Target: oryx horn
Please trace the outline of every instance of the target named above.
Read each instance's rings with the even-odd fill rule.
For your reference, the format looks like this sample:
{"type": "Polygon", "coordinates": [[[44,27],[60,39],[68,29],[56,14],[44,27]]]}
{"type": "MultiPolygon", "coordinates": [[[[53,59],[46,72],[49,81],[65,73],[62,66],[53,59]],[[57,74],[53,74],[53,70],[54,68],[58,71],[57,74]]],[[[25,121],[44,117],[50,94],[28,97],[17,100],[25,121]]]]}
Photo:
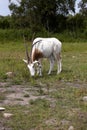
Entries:
{"type": "Polygon", "coordinates": [[[30,58],[28,52],[28,48],[26,43],[25,42],[25,36],[23,34],[24,44],[25,46],[27,59],[27,60],[29,64],[30,58]]]}

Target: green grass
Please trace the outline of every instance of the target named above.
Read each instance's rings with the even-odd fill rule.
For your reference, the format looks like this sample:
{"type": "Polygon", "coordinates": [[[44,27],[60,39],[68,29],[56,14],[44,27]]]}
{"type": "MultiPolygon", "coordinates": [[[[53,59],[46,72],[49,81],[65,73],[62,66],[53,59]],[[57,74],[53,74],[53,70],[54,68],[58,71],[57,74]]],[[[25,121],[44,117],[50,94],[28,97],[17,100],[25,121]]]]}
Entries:
{"type": "MultiPolygon", "coordinates": [[[[57,130],[55,129],[62,130],[68,130],[69,126],[73,126],[75,130],[86,130],[87,128],[87,102],[82,101],[83,97],[83,96],[87,96],[87,43],[63,43],[62,52],[62,59],[63,69],[61,74],[57,75],[56,74],[56,64],[55,66],[52,75],[48,76],[47,73],[49,68],[49,64],[48,61],[44,60],[43,63],[43,77],[35,76],[33,79],[30,75],[28,70],[26,66],[21,59],[25,58],[25,51],[24,44],[20,42],[10,42],[8,43],[0,44],[0,82],[10,82],[10,86],[12,84],[18,85],[18,84],[31,86],[34,90],[38,87],[38,95],[47,97],[44,100],[39,98],[35,100],[31,100],[29,101],[29,105],[25,106],[18,105],[14,106],[10,105],[9,106],[5,105],[7,111],[13,114],[13,115],[10,120],[5,120],[4,122],[4,126],[11,128],[13,129],[11,130],[57,130]],[[14,76],[10,78],[6,77],[6,73],[10,71],[13,72],[14,76]],[[46,93],[44,90],[45,88],[47,91],[46,93]]],[[[3,93],[0,92],[0,100],[3,101],[4,97],[3,93]]],[[[31,95],[25,94],[24,97],[28,98],[31,95]]],[[[4,117],[0,117],[1,119],[4,117]]],[[[30,50],[30,45],[29,48],[30,50]]]]}
{"type": "Polygon", "coordinates": [[[0,44],[0,80],[5,79],[7,78],[5,74],[10,71],[14,72],[15,75],[12,80],[13,80],[14,84],[15,82],[19,83],[26,80],[30,82],[34,82],[36,78],[36,80],[41,79],[39,80],[46,82],[44,81],[49,82],[50,80],[54,82],[54,79],[57,80],[59,79],[68,81],[79,80],[85,81],[87,76],[87,43],[63,43],[62,56],[63,71],[62,72],[60,75],[56,75],[56,71],[57,67],[55,66],[53,73],[51,76],[48,76],[47,74],[49,67],[49,61],[43,61],[43,76],[44,77],[40,78],[36,76],[34,80],[31,78],[28,70],[26,66],[23,62],[22,59],[26,57],[25,55],[25,51],[24,44],[19,42],[11,42],[9,43],[0,44]]]}

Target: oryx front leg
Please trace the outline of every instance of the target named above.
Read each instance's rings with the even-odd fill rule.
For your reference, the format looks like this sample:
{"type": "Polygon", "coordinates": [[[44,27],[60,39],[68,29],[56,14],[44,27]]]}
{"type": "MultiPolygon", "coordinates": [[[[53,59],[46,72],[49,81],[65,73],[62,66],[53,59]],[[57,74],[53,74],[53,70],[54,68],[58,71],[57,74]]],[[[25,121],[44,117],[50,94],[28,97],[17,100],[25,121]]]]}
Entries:
{"type": "Polygon", "coordinates": [[[37,75],[43,76],[42,75],[42,68],[41,61],[39,61],[37,67],[37,75]]]}
{"type": "Polygon", "coordinates": [[[42,67],[43,66],[39,65],[37,67],[37,75],[43,76],[42,75],[42,67]]]}
{"type": "Polygon", "coordinates": [[[40,71],[39,66],[38,64],[36,71],[37,71],[37,75],[39,75],[40,71]]]}
{"type": "Polygon", "coordinates": [[[40,63],[39,68],[39,75],[42,76],[42,67],[40,63]]]}

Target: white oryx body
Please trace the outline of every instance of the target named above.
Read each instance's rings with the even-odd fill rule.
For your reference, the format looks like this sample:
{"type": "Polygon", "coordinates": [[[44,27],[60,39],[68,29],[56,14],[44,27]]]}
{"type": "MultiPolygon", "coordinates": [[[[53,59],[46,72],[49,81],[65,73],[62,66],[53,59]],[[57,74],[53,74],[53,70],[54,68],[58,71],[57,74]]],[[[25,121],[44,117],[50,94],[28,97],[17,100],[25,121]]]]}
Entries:
{"type": "Polygon", "coordinates": [[[58,39],[54,38],[36,38],[33,42],[32,46],[31,53],[30,57],[28,61],[24,60],[24,62],[28,63],[28,67],[30,71],[32,77],[33,76],[35,75],[35,71],[34,64],[37,63],[38,63],[38,68],[37,66],[38,72],[37,72],[40,76],[42,75],[41,64],[40,59],[43,58],[48,58],[50,61],[50,68],[48,74],[51,74],[51,72],[53,68],[55,60],[57,61],[58,67],[57,74],[59,74],[61,72],[62,68],[61,62],[61,58],[60,53],[61,55],[61,49],[62,45],[60,41],[58,39]]]}

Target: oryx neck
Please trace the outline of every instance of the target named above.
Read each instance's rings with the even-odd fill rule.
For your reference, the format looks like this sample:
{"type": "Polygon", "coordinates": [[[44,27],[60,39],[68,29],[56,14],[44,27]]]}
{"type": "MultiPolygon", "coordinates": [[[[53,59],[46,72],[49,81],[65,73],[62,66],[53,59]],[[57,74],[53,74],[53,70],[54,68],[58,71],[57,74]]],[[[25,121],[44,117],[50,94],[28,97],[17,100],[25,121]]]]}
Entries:
{"type": "Polygon", "coordinates": [[[43,40],[39,40],[35,42],[32,44],[32,45],[30,53],[30,58],[32,54],[32,49],[35,44],[36,46],[36,44],[41,42],[43,40]]]}
{"type": "Polygon", "coordinates": [[[39,43],[43,40],[39,40],[35,42],[32,44],[32,47],[38,43],[39,43]]]}

